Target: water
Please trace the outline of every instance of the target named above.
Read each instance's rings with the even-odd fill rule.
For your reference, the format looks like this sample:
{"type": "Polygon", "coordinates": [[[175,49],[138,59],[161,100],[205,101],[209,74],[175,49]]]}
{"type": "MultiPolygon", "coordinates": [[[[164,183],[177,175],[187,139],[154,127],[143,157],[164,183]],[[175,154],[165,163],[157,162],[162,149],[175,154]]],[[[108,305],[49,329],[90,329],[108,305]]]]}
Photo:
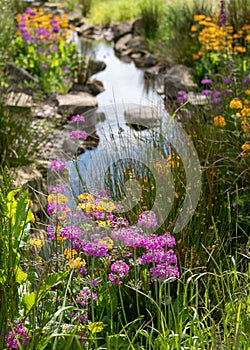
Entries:
{"type": "Polygon", "coordinates": [[[144,80],[144,74],[143,70],[136,67],[133,61],[129,63],[123,61],[116,57],[114,49],[110,44],[104,42],[100,42],[92,46],[93,55],[96,59],[104,61],[107,66],[105,70],[91,77],[93,78],[102,81],[104,85],[105,91],[97,96],[97,99],[100,106],[115,103],[133,103],[147,105],[159,105],[163,101],[152,86],[146,87],[144,80]]]}

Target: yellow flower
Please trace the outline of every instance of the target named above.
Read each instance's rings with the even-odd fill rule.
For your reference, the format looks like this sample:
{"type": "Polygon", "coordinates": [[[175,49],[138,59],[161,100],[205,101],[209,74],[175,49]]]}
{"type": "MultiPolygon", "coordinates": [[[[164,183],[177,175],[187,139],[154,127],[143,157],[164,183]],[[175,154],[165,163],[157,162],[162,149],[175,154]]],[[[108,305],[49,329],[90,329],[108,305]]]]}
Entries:
{"type": "Polygon", "coordinates": [[[202,14],[200,15],[194,15],[193,19],[194,17],[194,21],[198,21],[197,22],[201,21],[206,18],[206,16],[202,14]]]}
{"type": "Polygon", "coordinates": [[[94,200],[94,198],[91,194],[87,193],[83,193],[78,196],[78,200],[86,201],[86,199],[89,203],[90,202],[94,200]]]}
{"type": "Polygon", "coordinates": [[[108,249],[108,250],[112,250],[113,246],[113,240],[109,237],[105,237],[99,241],[100,244],[104,244],[108,249]]]}
{"type": "Polygon", "coordinates": [[[229,107],[232,109],[241,109],[242,107],[242,103],[240,99],[239,98],[235,98],[230,102],[229,107]]]}
{"type": "Polygon", "coordinates": [[[250,129],[248,124],[246,120],[243,120],[241,123],[241,127],[243,131],[248,131],[250,129]]]}
{"type": "Polygon", "coordinates": [[[95,205],[92,203],[79,203],[77,206],[77,210],[84,210],[88,213],[89,213],[95,209],[95,205]]]}
{"type": "Polygon", "coordinates": [[[245,143],[241,146],[242,150],[250,150],[250,143],[245,143]]]}
{"type": "Polygon", "coordinates": [[[44,242],[44,240],[42,239],[35,238],[31,238],[29,241],[29,242],[31,245],[36,247],[37,248],[41,248],[43,246],[44,242]]]}
{"type": "Polygon", "coordinates": [[[245,90],[245,94],[249,96],[250,96],[250,89],[246,89],[248,90],[245,90]]]}
{"type": "Polygon", "coordinates": [[[74,255],[77,255],[77,251],[73,249],[67,248],[64,250],[64,254],[66,258],[67,259],[72,259],[74,255]]]}
{"type": "Polygon", "coordinates": [[[115,204],[111,201],[107,201],[109,200],[107,198],[103,198],[98,204],[96,207],[97,211],[101,212],[102,211],[112,212],[112,211],[116,209],[116,208],[115,204]]]}
{"type": "Polygon", "coordinates": [[[246,48],[242,46],[236,46],[235,49],[235,51],[242,53],[245,53],[246,52],[246,48]]]}
{"type": "Polygon", "coordinates": [[[98,226],[101,227],[109,227],[111,224],[112,223],[108,220],[104,221],[106,220],[102,220],[98,221],[98,226]]]}
{"type": "Polygon", "coordinates": [[[56,204],[64,204],[68,202],[68,198],[62,194],[60,193],[53,193],[49,195],[47,200],[48,202],[49,203],[54,202],[56,204]]]}
{"type": "Polygon", "coordinates": [[[85,260],[81,260],[80,256],[79,258],[78,256],[76,259],[71,259],[69,260],[69,264],[71,269],[76,268],[80,268],[81,266],[85,266],[86,264],[85,260]]]}
{"type": "Polygon", "coordinates": [[[180,163],[179,162],[180,157],[177,155],[169,155],[168,158],[167,166],[170,168],[174,168],[179,167],[180,163]]]}
{"type": "Polygon", "coordinates": [[[215,116],[214,119],[214,125],[216,126],[223,127],[227,124],[224,117],[220,115],[219,116],[215,116]]]}
{"type": "Polygon", "coordinates": [[[244,106],[242,110],[241,111],[241,116],[244,117],[250,117],[250,107],[244,106]]]}
{"type": "Polygon", "coordinates": [[[193,54],[192,55],[192,56],[194,60],[198,60],[200,58],[199,54],[195,53],[193,54]]]}
{"type": "Polygon", "coordinates": [[[198,31],[197,27],[194,25],[192,25],[190,30],[192,31],[190,32],[194,32],[198,31]]]}

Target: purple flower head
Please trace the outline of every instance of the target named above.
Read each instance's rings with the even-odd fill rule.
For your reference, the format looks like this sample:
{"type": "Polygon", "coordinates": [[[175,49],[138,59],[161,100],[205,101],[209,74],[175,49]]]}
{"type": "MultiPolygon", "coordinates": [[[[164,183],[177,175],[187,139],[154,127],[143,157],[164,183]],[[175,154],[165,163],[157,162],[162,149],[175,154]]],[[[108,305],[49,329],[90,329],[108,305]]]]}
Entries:
{"type": "Polygon", "coordinates": [[[7,344],[6,344],[8,349],[19,349],[19,346],[18,341],[23,346],[24,346],[29,343],[30,338],[28,335],[27,331],[22,327],[24,327],[23,323],[20,323],[19,325],[18,321],[14,321],[14,325],[13,329],[9,332],[6,338],[7,338],[7,344]]]}
{"type": "Polygon", "coordinates": [[[51,186],[50,185],[49,190],[50,194],[52,192],[58,192],[64,194],[66,190],[65,191],[65,187],[58,184],[57,185],[51,186]]]}
{"type": "Polygon", "coordinates": [[[71,121],[73,122],[77,121],[81,121],[84,122],[85,121],[85,117],[81,115],[75,115],[71,117],[71,121]]]}
{"type": "Polygon", "coordinates": [[[98,297],[96,293],[92,293],[90,289],[88,287],[84,287],[82,291],[80,291],[78,295],[76,297],[76,302],[82,306],[87,306],[91,300],[96,301],[98,300],[98,297]]]}
{"type": "Polygon", "coordinates": [[[250,83],[250,77],[247,77],[242,80],[242,84],[244,85],[248,83],[250,83]]]}
{"type": "Polygon", "coordinates": [[[225,2],[226,1],[222,0],[220,2],[220,22],[222,26],[225,26],[226,24],[226,19],[225,6],[225,2]]]}
{"type": "Polygon", "coordinates": [[[202,81],[201,79],[201,84],[206,85],[207,84],[211,84],[214,82],[210,79],[203,79],[202,81]]]}
{"type": "Polygon", "coordinates": [[[36,16],[36,13],[32,10],[33,9],[28,7],[25,12],[25,13],[30,15],[31,16],[36,16]]]}
{"type": "Polygon", "coordinates": [[[222,92],[220,91],[214,91],[213,94],[215,97],[218,97],[222,95],[222,92]]]}
{"type": "Polygon", "coordinates": [[[56,34],[59,33],[59,26],[56,26],[52,28],[52,32],[56,34]]]}
{"type": "Polygon", "coordinates": [[[62,67],[62,71],[64,72],[68,72],[69,70],[69,68],[67,67],[62,67]]]}
{"type": "Polygon", "coordinates": [[[53,45],[51,48],[51,50],[55,52],[58,51],[58,46],[57,45],[53,45]]]}
{"type": "Polygon", "coordinates": [[[87,136],[86,132],[85,131],[75,130],[76,131],[72,131],[70,134],[70,138],[75,139],[83,138],[81,139],[86,140],[87,136]]]}
{"type": "Polygon", "coordinates": [[[188,94],[186,93],[188,92],[184,91],[180,90],[182,91],[178,91],[178,96],[184,96],[188,94]]]}
{"type": "Polygon", "coordinates": [[[85,254],[92,256],[103,257],[105,256],[108,251],[108,249],[106,245],[104,244],[102,244],[97,241],[98,242],[89,242],[85,245],[84,250],[85,254]]]}
{"type": "Polygon", "coordinates": [[[222,79],[224,80],[222,80],[224,84],[226,84],[230,83],[230,78],[228,77],[224,78],[222,79]]]}
{"type": "Polygon", "coordinates": [[[40,36],[45,36],[47,32],[46,28],[42,27],[40,28],[38,28],[37,31],[37,35],[40,36]]]}
{"type": "Polygon", "coordinates": [[[128,276],[129,268],[129,267],[125,262],[121,261],[118,261],[114,262],[111,266],[111,271],[118,274],[118,276],[122,278],[123,277],[128,276]]]}
{"type": "Polygon", "coordinates": [[[157,221],[156,214],[151,210],[149,211],[145,211],[139,215],[138,223],[140,226],[144,226],[145,228],[149,228],[153,227],[153,228],[157,226],[157,221]]]}
{"type": "Polygon", "coordinates": [[[98,282],[98,280],[96,279],[90,281],[90,286],[93,288],[97,286],[98,282]]]}
{"type": "Polygon", "coordinates": [[[56,171],[63,170],[66,166],[66,162],[62,161],[53,160],[50,165],[50,169],[54,171],[56,171]]]}
{"type": "Polygon", "coordinates": [[[53,19],[51,19],[50,22],[51,25],[55,26],[59,26],[59,24],[57,20],[53,19]]]}
{"type": "Polygon", "coordinates": [[[233,92],[231,91],[226,89],[226,90],[223,91],[223,94],[225,95],[229,95],[233,92]]]}
{"type": "Polygon", "coordinates": [[[215,104],[223,103],[222,102],[222,98],[220,97],[216,97],[212,99],[212,103],[215,104]]]}
{"type": "Polygon", "coordinates": [[[74,226],[68,226],[70,227],[63,228],[61,232],[61,236],[64,237],[66,237],[68,239],[77,239],[81,237],[83,233],[82,233],[81,229],[78,228],[74,226]]]}
{"type": "Polygon", "coordinates": [[[40,68],[43,70],[47,70],[48,69],[48,65],[44,63],[43,63],[40,68]]]}
{"type": "Polygon", "coordinates": [[[205,96],[209,96],[213,94],[213,91],[212,90],[204,89],[206,90],[202,90],[201,93],[201,94],[205,96]]]}
{"type": "Polygon", "coordinates": [[[180,103],[184,103],[188,100],[187,96],[178,96],[177,101],[180,103]]]}

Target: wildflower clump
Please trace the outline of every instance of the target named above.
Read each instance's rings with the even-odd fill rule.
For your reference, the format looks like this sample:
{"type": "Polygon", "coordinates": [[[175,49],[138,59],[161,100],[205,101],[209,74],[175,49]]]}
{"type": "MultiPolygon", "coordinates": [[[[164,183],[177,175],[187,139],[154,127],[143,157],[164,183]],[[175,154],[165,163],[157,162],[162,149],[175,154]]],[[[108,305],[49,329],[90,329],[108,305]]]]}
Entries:
{"type": "Polygon", "coordinates": [[[224,8],[224,2],[222,2],[221,12],[219,16],[216,12],[212,17],[207,17],[204,15],[194,15],[194,23],[190,30],[194,40],[198,43],[198,50],[193,53],[193,59],[196,61],[195,68],[198,80],[202,75],[209,74],[217,74],[220,70],[220,74],[224,73],[227,69],[228,63],[228,58],[233,59],[238,69],[242,72],[246,71],[247,62],[249,58],[250,29],[250,25],[246,24],[242,26],[239,30],[236,30],[226,19],[224,8]]]}
{"type": "Polygon", "coordinates": [[[38,78],[41,83],[43,90],[47,93],[51,91],[62,92],[66,92],[70,87],[70,81],[73,77],[73,66],[78,54],[76,45],[70,39],[71,34],[70,31],[74,31],[74,28],[69,26],[68,15],[64,14],[60,16],[45,13],[44,9],[27,8],[25,12],[16,16],[18,27],[15,39],[15,48],[16,54],[15,63],[19,66],[28,70],[33,75],[38,78]]]}

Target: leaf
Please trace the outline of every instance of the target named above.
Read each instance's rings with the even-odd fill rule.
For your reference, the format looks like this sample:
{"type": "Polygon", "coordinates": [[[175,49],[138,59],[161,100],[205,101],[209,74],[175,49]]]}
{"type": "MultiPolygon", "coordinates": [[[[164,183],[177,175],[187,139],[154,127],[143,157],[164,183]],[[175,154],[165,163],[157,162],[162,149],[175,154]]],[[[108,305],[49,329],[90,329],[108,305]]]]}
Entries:
{"type": "Polygon", "coordinates": [[[26,313],[28,313],[33,306],[35,305],[36,298],[36,294],[37,293],[33,292],[30,294],[24,294],[23,297],[22,301],[24,305],[26,313]]]}
{"type": "Polygon", "coordinates": [[[15,271],[15,281],[20,284],[24,283],[26,280],[28,276],[28,274],[24,272],[23,271],[18,265],[15,271]]]}
{"type": "Polygon", "coordinates": [[[101,332],[103,330],[104,326],[105,325],[101,322],[95,322],[89,325],[88,326],[88,330],[90,330],[90,332],[94,334],[95,333],[101,332]]]}

